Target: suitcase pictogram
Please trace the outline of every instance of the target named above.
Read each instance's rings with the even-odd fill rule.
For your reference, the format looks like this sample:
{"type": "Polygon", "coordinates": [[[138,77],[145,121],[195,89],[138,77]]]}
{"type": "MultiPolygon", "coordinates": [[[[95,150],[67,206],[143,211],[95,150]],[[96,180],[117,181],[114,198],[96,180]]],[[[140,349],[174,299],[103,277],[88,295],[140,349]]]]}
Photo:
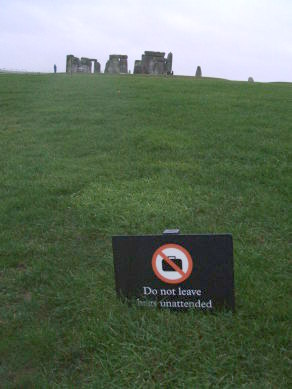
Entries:
{"type": "MultiPolygon", "coordinates": [[[[178,258],[175,256],[169,256],[168,258],[176,265],[182,270],[182,260],[178,258]]],[[[173,267],[168,264],[164,259],[162,262],[162,270],[165,271],[176,271],[173,267]]]]}

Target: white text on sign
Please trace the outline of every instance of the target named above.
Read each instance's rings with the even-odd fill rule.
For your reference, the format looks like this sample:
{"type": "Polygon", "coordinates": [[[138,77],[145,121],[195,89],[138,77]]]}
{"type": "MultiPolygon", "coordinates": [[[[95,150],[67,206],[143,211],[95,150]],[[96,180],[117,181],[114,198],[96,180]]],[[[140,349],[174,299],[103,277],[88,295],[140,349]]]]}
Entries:
{"type": "Polygon", "coordinates": [[[202,292],[199,288],[198,290],[192,289],[184,289],[180,287],[179,286],[177,290],[173,288],[174,289],[154,289],[148,286],[144,286],[146,287],[143,287],[143,294],[147,296],[148,295],[158,295],[158,294],[162,296],[201,296],[202,292]]]}
{"type": "Polygon", "coordinates": [[[184,308],[207,309],[212,309],[213,305],[212,300],[205,301],[201,300],[202,294],[202,289],[186,289],[179,287],[177,289],[171,288],[167,289],[163,288],[159,289],[153,288],[149,286],[145,286],[141,289],[143,290],[143,294],[147,299],[143,300],[137,299],[137,304],[140,306],[155,307],[159,306],[162,308],[184,308]],[[150,298],[154,298],[157,296],[176,296],[179,299],[173,300],[167,302],[165,298],[161,301],[153,300],[148,299],[150,298]],[[180,301],[178,296],[184,296],[193,297],[196,299],[193,301],[180,301]]]}

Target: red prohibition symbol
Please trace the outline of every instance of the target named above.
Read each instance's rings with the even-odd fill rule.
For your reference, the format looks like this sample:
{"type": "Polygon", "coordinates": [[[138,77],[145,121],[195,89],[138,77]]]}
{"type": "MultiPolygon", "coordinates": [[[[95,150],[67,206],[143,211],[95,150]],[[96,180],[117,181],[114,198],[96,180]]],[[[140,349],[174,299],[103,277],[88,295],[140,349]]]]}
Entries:
{"type": "Polygon", "coordinates": [[[193,261],[191,256],[187,250],[183,247],[179,245],[175,244],[165,244],[157,249],[153,255],[152,260],[152,267],[155,274],[159,279],[166,283],[173,284],[178,284],[184,281],[191,275],[193,267],[193,261]]]}

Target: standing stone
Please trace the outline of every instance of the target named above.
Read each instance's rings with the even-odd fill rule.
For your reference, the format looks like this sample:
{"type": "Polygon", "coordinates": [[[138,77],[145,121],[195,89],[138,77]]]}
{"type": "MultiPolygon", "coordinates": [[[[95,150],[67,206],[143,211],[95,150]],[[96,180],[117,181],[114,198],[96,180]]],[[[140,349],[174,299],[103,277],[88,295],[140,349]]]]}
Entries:
{"type": "Polygon", "coordinates": [[[171,52],[170,52],[167,57],[166,64],[166,68],[167,74],[171,74],[172,70],[172,60],[173,56],[171,52]]]}
{"type": "Polygon", "coordinates": [[[254,82],[254,81],[253,77],[249,77],[248,80],[248,82],[254,82]]]}
{"type": "Polygon", "coordinates": [[[66,73],[72,73],[72,58],[74,58],[74,56],[72,55],[67,55],[66,60],[66,73]]]}
{"type": "Polygon", "coordinates": [[[125,74],[129,73],[128,72],[128,60],[127,62],[128,56],[126,55],[121,55],[120,58],[120,73],[125,74]]]}
{"type": "Polygon", "coordinates": [[[201,78],[202,77],[202,73],[201,68],[202,67],[198,66],[197,65],[196,74],[195,76],[198,78],[201,78]]]}
{"type": "Polygon", "coordinates": [[[77,73],[80,65],[80,60],[76,57],[72,56],[74,55],[70,55],[68,56],[67,57],[67,61],[69,68],[69,73],[77,73]]]}
{"type": "Polygon", "coordinates": [[[116,58],[118,57],[114,55],[110,55],[109,63],[107,69],[108,69],[108,73],[112,74],[116,74],[120,73],[120,69],[119,58],[116,58]]]}
{"type": "Polygon", "coordinates": [[[91,60],[89,58],[83,57],[82,56],[77,72],[84,73],[91,73],[91,60]]]}
{"type": "Polygon", "coordinates": [[[142,61],[140,60],[135,60],[134,69],[134,74],[142,74],[142,61]]]}
{"type": "Polygon", "coordinates": [[[94,60],[94,73],[100,73],[101,69],[101,67],[100,63],[96,60],[94,60]]]}

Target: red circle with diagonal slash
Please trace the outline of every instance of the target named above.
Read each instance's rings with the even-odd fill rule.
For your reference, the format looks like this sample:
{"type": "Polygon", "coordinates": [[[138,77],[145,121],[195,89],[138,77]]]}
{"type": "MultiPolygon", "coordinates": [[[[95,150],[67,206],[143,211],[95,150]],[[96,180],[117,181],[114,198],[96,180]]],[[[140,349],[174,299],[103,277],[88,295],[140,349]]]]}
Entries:
{"type": "Polygon", "coordinates": [[[191,256],[187,250],[181,246],[176,244],[165,244],[157,249],[153,255],[152,260],[152,267],[155,274],[158,278],[167,283],[173,284],[177,284],[182,282],[186,280],[190,275],[192,271],[193,267],[193,262],[191,256]],[[175,249],[181,251],[184,255],[187,260],[187,264],[188,264],[186,272],[181,269],[170,259],[169,260],[168,256],[162,251],[166,249],[175,249]],[[158,270],[157,265],[157,261],[159,255],[162,259],[166,261],[173,269],[175,271],[181,275],[181,277],[177,279],[170,279],[166,277],[158,270]]]}

